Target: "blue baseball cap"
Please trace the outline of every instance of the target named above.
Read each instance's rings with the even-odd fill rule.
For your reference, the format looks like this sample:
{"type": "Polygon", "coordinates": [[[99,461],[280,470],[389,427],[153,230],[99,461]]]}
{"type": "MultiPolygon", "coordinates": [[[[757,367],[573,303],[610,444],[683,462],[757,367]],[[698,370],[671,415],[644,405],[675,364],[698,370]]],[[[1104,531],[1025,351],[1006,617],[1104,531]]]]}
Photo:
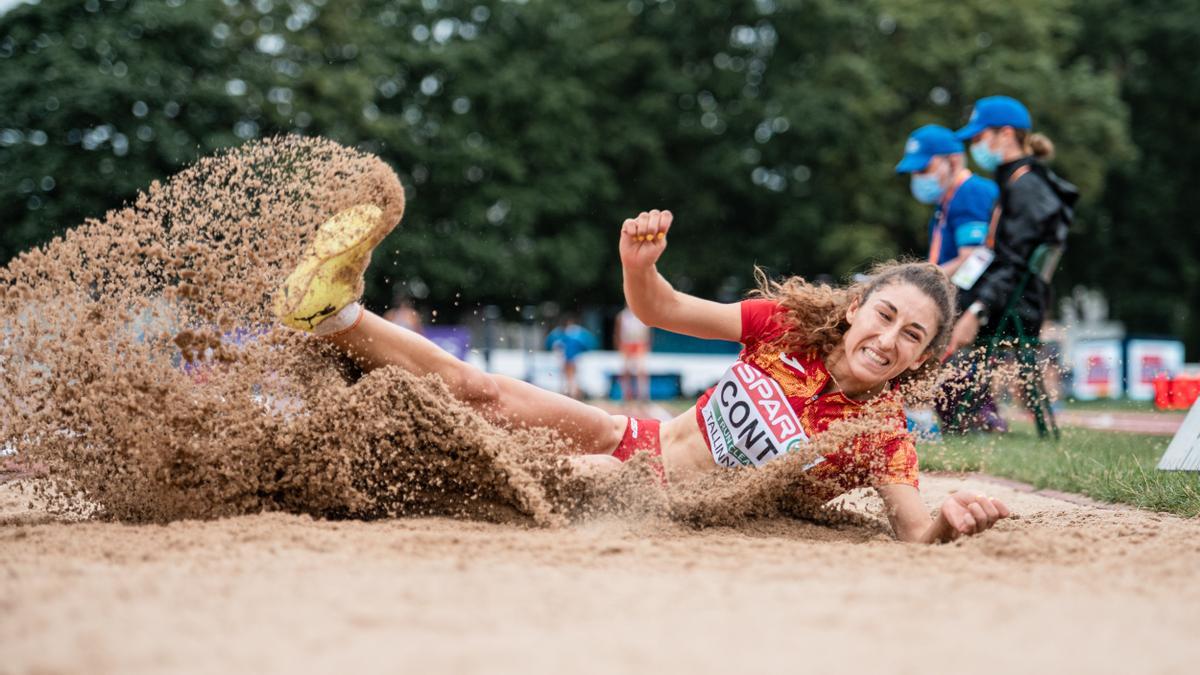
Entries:
{"type": "Polygon", "coordinates": [[[933,156],[959,153],[963,153],[963,145],[951,130],[943,126],[930,124],[919,128],[908,137],[905,146],[905,154],[895,169],[896,173],[910,173],[924,171],[933,156]]]}
{"type": "Polygon", "coordinates": [[[955,132],[957,138],[964,141],[968,140],[988,128],[1009,126],[1019,130],[1028,130],[1032,128],[1031,117],[1027,108],[1020,102],[1012,97],[1004,96],[990,96],[978,100],[975,104],[967,125],[955,132]]]}

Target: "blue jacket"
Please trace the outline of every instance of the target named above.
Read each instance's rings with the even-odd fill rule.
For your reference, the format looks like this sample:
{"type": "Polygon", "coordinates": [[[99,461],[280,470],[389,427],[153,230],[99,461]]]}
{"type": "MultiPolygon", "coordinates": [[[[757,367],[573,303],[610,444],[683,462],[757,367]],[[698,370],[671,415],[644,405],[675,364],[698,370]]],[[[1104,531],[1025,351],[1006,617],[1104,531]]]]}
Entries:
{"type": "Polygon", "coordinates": [[[957,188],[951,197],[948,207],[940,201],[929,222],[930,249],[930,261],[940,265],[957,257],[961,248],[985,245],[994,206],[999,195],[999,189],[995,181],[973,174],[957,188]],[[943,209],[947,212],[943,218],[943,209]]]}

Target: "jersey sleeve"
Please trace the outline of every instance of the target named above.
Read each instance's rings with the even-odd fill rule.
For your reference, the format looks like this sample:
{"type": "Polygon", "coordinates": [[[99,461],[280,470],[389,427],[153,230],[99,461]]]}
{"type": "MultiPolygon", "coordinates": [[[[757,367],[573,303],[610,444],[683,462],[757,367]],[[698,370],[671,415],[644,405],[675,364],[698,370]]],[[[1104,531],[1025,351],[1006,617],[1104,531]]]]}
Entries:
{"type": "Polygon", "coordinates": [[[751,299],[740,302],[742,327],[740,342],[747,347],[752,347],[760,342],[771,340],[784,332],[784,325],[782,321],[782,315],[785,311],[781,305],[773,300],[761,299],[751,299]]]}
{"type": "Polygon", "coordinates": [[[992,215],[999,192],[995,182],[976,176],[964,183],[954,198],[948,216],[948,226],[952,233],[956,246],[960,248],[982,246],[986,241],[992,215]]]}
{"type": "Polygon", "coordinates": [[[905,433],[894,437],[885,443],[883,449],[884,461],[877,465],[873,471],[872,482],[873,486],[900,484],[919,487],[918,470],[918,459],[914,442],[910,434],[905,433]]]}
{"type": "Polygon", "coordinates": [[[880,420],[883,430],[871,440],[876,446],[874,452],[868,453],[872,458],[870,465],[870,484],[874,487],[897,484],[908,485],[918,488],[918,460],[914,438],[907,428],[907,418],[900,403],[896,402],[894,411],[884,419],[880,420]]]}

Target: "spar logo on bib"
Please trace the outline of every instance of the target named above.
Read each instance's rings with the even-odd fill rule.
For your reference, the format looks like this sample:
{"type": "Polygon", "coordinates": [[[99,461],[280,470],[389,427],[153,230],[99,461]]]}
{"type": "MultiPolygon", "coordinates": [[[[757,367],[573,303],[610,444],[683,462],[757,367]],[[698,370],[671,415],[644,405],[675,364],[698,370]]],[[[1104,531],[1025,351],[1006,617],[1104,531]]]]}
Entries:
{"type": "Polygon", "coordinates": [[[775,458],[797,450],[809,440],[800,422],[777,382],[755,366],[738,360],[720,379],[702,413],[714,460],[721,466],[760,466],[775,458]]]}

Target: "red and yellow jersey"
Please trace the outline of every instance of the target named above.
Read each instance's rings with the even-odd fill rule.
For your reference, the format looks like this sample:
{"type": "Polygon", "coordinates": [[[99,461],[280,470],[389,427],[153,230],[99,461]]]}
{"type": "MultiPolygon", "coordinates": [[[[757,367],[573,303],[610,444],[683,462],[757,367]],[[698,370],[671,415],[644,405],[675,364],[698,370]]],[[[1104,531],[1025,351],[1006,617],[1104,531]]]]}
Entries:
{"type": "Polygon", "coordinates": [[[717,464],[723,466],[760,466],[779,457],[803,450],[811,437],[826,432],[834,422],[870,415],[871,430],[860,433],[826,454],[815,456],[805,468],[817,497],[828,500],[856,487],[896,484],[918,485],[916,452],[900,399],[892,390],[882,393],[868,404],[851,400],[840,392],[822,394],[831,378],[821,358],[814,352],[784,353],[776,342],[786,330],[784,309],[773,301],[758,299],[741,302],[743,349],[735,363],[714,386],[697,399],[697,422],[717,464]]]}

